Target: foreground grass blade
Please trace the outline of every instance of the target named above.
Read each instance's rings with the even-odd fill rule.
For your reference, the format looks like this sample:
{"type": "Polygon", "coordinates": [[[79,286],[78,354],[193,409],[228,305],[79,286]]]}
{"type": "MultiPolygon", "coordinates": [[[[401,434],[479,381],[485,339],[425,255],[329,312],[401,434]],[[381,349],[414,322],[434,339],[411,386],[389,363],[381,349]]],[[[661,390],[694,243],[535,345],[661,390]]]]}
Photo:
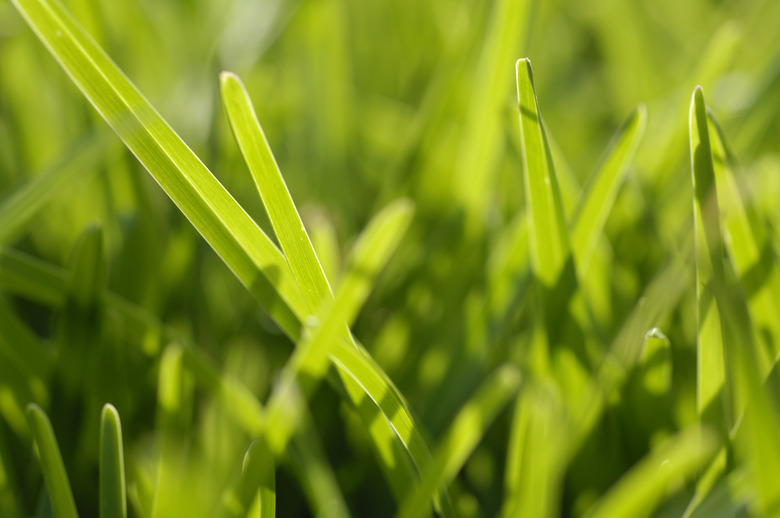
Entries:
{"type": "Polygon", "coordinates": [[[298,337],[299,323],[296,314],[306,314],[305,304],[283,255],[270,240],[108,57],[84,32],[58,3],[47,0],[14,0],[14,5],[78,87],[216,252],[258,299],[269,313],[290,336],[298,337]]]}
{"type": "Polygon", "coordinates": [[[558,283],[570,254],[569,240],[560,193],[536,97],[530,59],[519,59],[516,64],[518,97],[520,114],[520,125],[522,137],[522,153],[532,269],[536,277],[548,288],[552,288],[558,283]]]}
{"type": "Polygon", "coordinates": [[[458,413],[446,434],[437,447],[432,464],[421,474],[421,482],[401,505],[398,516],[404,518],[418,518],[429,515],[431,510],[427,503],[431,501],[435,489],[439,484],[451,482],[482,438],[485,432],[497,415],[517,391],[521,380],[520,372],[514,367],[505,365],[490,377],[458,413]]]}
{"type": "Polygon", "coordinates": [[[324,294],[330,294],[330,288],[322,268],[273,155],[256,115],[249,96],[239,78],[231,73],[223,72],[220,77],[221,90],[224,106],[234,134],[253,178],[279,242],[307,302],[311,313],[317,312],[324,294]]]}
{"type": "Polygon", "coordinates": [[[100,468],[99,505],[101,518],[126,518],[127,514],[126,501],[126,490],[123,446],[121,426],[119,416],[115,408],[109,404],[105,404],[101,416],[100,451],[100,468]]]}
{"type": "Polygon", "coordinates": [[[721,309],[718,304],[717,292],[725,290],[723,284],[725,279],[722,242],[720,228],[720,218],[705,104],[702,89],[697,87],[692,98],[690,112],[690,142],[694,199],[694,213],[698,311],[697,358],[697,409],[702,421],[717,430],[727,430],[731,422],[730,411],[731,403],[727,394],[721,309]]]}
{"type": "Polygon", "coordinates": [[[618,130],[609,145],[601,164],[589,182],[578,208],[572,220],[571,233],[571,246],[577,267],[582,274],[586,271],[598,240],[621,185],[635,154],[645,130],[647,115],[645,106],[640,104],[618,130]]]}
{"type": "Polygon", "coordinates": [[[78,518],[75,503],[58,445],[50,421],[41,408],[34,404],[30,404],[27,408],[27,420],[40,457],[41,468],[55,518],[78,518]]]}
{"type": "Polygon", "coordinates": [[[667,443],[653,451],[635,466],[588,511],[585,518],[644,518],[649,516],[667,493],[670,484],[678,480],[688,478],[704,465],[717,449],[718,441],[716,433],[697,427],[682,432],[667,443]]]}
{"type": "Polygon", "coordinates": [[[311,331],[311,338],[305,338],[295,351],[282,372],[278,390],[274,392],[268,405],[268,420],[267,431],[272,450],[277,456],[283,452],[289,439],[294,431],[288,418],[290,408],[294,407],[288,399],[293,396],[293,385],[300,385],[306,397],[310,396],[319,381],[326,373],[329,353],[333,348],[333,343],[340,338],[345,321],[349,325],[356,317],[358,312],[368,295],[375,277],[387,261],[410,223],[413,209],[408,201],[402,200],[387,207],[371,221],[357,242],[347,264],[336,298],[324,314],[321,324],[311,331]]]}

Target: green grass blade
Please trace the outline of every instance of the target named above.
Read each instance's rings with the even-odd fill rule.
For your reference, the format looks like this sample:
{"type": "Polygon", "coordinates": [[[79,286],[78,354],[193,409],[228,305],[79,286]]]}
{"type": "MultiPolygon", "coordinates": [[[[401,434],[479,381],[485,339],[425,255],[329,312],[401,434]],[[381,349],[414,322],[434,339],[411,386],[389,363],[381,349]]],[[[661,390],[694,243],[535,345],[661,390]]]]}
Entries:
{"type": "Polygon", "coordinates": [[[494,3],[491,12],[489,25],[482,46],[467,114],[455,171],[456,193],[467,212],[469,229],[480,228],[484,223],[484,211],[487,204],[491,181],[502,144],[501,132],[503,128],[501,122],[502,109],[511,90],[511,65],[515,58],[522,42],[527,40],[534,0],[501,0],[494,3]]]}
{"type": "Polygon", "coordinates": [[[639,105],[618,130],[610,143],[598,169],[591,178],[572,221],[571,232],[571,241],[572,251],[577,267],[581,273],[586,272],[600,235],[624,178],[635,155],[645,130],[647,117],[645,105],[639,105]]]}
{"type": "Polygon", "coordinates": [[[0,204],[0,243],[6,244],[17,238],[24,229],[26,224],[34,217],[47,202],[65,188],[79,181],[85,181],[98,170],[95,164],[99,156],[100,146],[106,139],[93,135],[89,135],[69,147],[66,156],[56,165],[46,172],[38,174],[8,196],[0,204]]]}
{"type": "Polygon", "coordinates": [[[127,514],[124,457],[121,425],[118,412],[111,404],[105,404],[101,416],[100,455],[100,493],[99,502],[101,518],[126,518],[127,514]]]}
{"type": "Polygon", "coordinates": [[[553,384],[527,380],[516,402],[510,432],[504,485],[505,494],[501,513],[501,517],[530,516],[542,518],[551,518],[558,515],[562,467],[568,448],[561,398],[553,384]]]}
{"type": "Polygon", "coordinates": [[[235,137],[252,174],[255,183],[280,244],[312,313],[317,311],[321,303],[330,293],[330,287],[277,164],[256,115],[249,96],[239,78],[231,73],[223,72],[220,77],[221,90],[224,106],[235,137]]]}
{"type": "Polygon", "coordinates": [[[275,478],[273,457],[263,438],[254,441],[250,446],[245,455],[241,474],[236,484],[223,495],[220,518],[246,518],[256,497],[260,499],[260,518],[273,518],[275,514],[275,478]]]}
{"type": "Polygon", "coordinates": [[[353,321],[366,298],[376,276],[387,261],[408,227],[412,216],[412,207],[408,201],[401,200],[387,207],[375,217],[361,235],[350,256],[336,298],[324,314],[322,322],[311,331],[310,339],[305,338],[295,351],[282,372],[278,390],[274,392],[268,405],[268,424],[269,442],[275,454],[281,454],[295,431],[289,418],[289,409],[294,407],[289,399],[294,395],[293,387],[300,384],[305,396],[310,396],[319,380],[325,375],[328,364],[328,356],[335,341],[339,339],[345,322],[349,324],[353,321]]]}
{"type": "Polygon", "coordinates": [[[775,259],[775,251],[762,227],[751,223],[748,210],[740,192],[735,174],[738,166],[735,158],[730,150],[723,130],[712,112],[708,110],[716,187],[725,232],[728,238],[725,242],[729,257],[748,297],[750,312],[756,326],[771,337],[768,341],[767,347],[773,358],[780,354],[780,321],[777,317],[780,312],[780,270],[775,259]]]}
{"type": "Polygon", "coordinates": [[[0,288],[7,293],[21,296],[33,301],[52,306],[57,307],[62,305],[64,297],[66,278],[64,270],[33,257],[10,248],[0,247],[0,288]]]}
{"type": "Polygon", "coordinates": [[[258,299],[269,313],[290,336],[297,337],[299,330],[297,315],[306,313],[305,304],[283,255],[270,240],[108,57],[84,32],[58,3],[47,0],[14,0],[14,5],[82,92],[228,266],[258,299]]]}
{"type": "Polygon", "coordinates": [[[561,197],[544,130],[534,87],[532,71],[530,61],[526,58],[517,61],[516,67],[518,96],[522,139],[522,153],[529,231],[531,264],[534,274],[545,287],[552,288],[558,283],[570,254],[568,231],[564,216],[561,197]]]}
{"type": "Polygon", "coordinates": [[[718,445],[717,435],[705,429],[695,427],[684,431],[650,453],[621,478],[586,514],[586,518],[647,518],[667,494],[668,489],[673,482],[690,477],[708,461],[716,450],[718,445]]]}
{"type": "Polygon", "coordinates": [[[432,464],[421,474],[421,482],[401,505],[398,516],[405,518],[418,518],[429,515],[431,510],[428,504],[436,488],[442,483],[447,484],[452,481],[481,439],[485,432],[497,415],[516,393],[520,385],[521,377],[516,367],[505,365],[492,375],[458,413],[449,429],[437,447],[432,464]]]}
{"type": "Polygon", "coordinates": [[[697,87],[692,98],[689,117],[692,176],[694,195],[694,213],[697,286],[697,307],[698,323],[697,346],[697,409],[702,421],[716,430],[727,430],[732,422],[729,397],[727,393],[722,321],[717,292],[722,290],[725,277],[719,211],[705,102],[701,88],[697,87]]]}
{"type": "Polygon", "coordinates": [[[41,465],[53,512],[55,518],[78,518],[75,503],[58,445],[49,419],[40,407],[31,403],[27,408],[27,420],[38,451],[41,465]]]}

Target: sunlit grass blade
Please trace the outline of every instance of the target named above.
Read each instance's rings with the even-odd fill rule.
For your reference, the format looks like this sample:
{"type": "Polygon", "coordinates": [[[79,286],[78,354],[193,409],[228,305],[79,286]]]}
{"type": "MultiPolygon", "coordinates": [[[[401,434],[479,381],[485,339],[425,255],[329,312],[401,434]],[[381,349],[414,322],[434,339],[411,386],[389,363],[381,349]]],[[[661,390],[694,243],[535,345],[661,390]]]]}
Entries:
{"type": "Polygon", "coordinates": [[[220,77],[221,90],[224,106],[234,134],[247,164],[249,167],[275,233],[312,313],[316,312],[320,304],[330,292],[330,288],[322,268],[266,139],[255,113],[249,96],[239,78],[231,73],[223,72],[220,77]]]}
{"type": "Polygon", "coordinates": [[[305,304],[284,257],[270,240],[108,57],[84,32],[58,3],[47,0],[17,0],[14,4],[41,40],[88,99],[212,247],[284,330],[293,337],[298,337],[299,324],[295,314],[305,314],[305,304]]]}
{"type": "Polygon", "coordinates": [[[27,407],[27,420],[38,451],[41,467],[51,503],[53,513],[55,518],[79,518],[68,478],[51,424],[48,418],[41,408],[33,403],[27,407]]]}
{"type": "Polygon", "coordinates": [[[482,438],[485,432],[497,415],[517,392],[521,379],[520,373],[515,367],[506,365],[489,377],[473,396],[458,413],[451,426],[437,446],[431,465],[421,475],[421,482],[405,500],[401,505],[397,516],[405,518],[417,518],[430,515],[431,510],[429,504],[436,488],[442,483],[447,484],[451,482],[482,438]]]}
{"type": "Polygon", "coordinates": [[[564,216],[561,197],[536,97],[530,60],[522,58],[516,62],[517,84],[522,140],[523,170],[526,193],[527,215],[529,230],[531,266],[534,274],[544,286],[551,289],[558,283],[570,254],[568,231],[564,216]]]}
{"type": "Polygon", "coordinates": [[[733,422],[731,398],[726,380],[724,341],[719,292],[724,293],[725,281],[723,247],[720,228],[720,216],[705,104],[702,89],[697,87],[692,97],[690,111],[690,143],[694,200],[694,215],[697,285],[697,314],[698,322],[697,345],[697,409],[702,421],[716,430],[728,430],[733,422]]]}
{"type": "Polygon", "coordinates": [[[402,200],[387,207],[375,217],[361,235],[350,256],[335,300],[325,308],[321,323],[316,323],[310,331],[310,337],[305,336],[282,371],[279,385],[268,404],[268,420],[267,431],[271,448],[276,455],[283,452],[287,442],[294,432],[289,416],[289,408],[294,407],[288,399],[293,396],[293,387],[299,385],[305,396],[311,395],[318,382],[326,374],[329,353],[333,348],[333,343],[341,338],[345,323],[351,324],[369,293],[374,279],[391,255],[411,221],[412,209],[410,202],[402,200]]]}
{"type": "Polygon", "coordinates": [[[586,518],[644,518],[649,516],[663,499],[674,482],[688,478],[697,472],[711,457],[718,445],[717,435],[705,429],[695,427],[684,431],[650,453],[621,478],[609,491],[596,502],[586,514],[586,518]]]}
{"type": "Polygon", "coordinates": [[[255,500],[259,498],[260,518],[273,518],[275,514],[275,505],[276,495],[273,457],[264,439],[260,438],[252,442],[244,457],[242,471],[237,483],[223,495],[220,518],[247,518],[255,500]]]}
{"type": "Polygon", "coordinates": [[[562,468],[568,454],[569,446],[562,403],[556,387],[550,383],[527,380],[516,401],[509,439],[501,516],[505,518],[520,516],[532,516],[542,518],[552,518],[558,515],[562,468]]]}
{"type": "Polygon", "coordinates": [[[719,481],[710,492],[690,513],[686,512],[686,518],[741,518],[745,516],[748,505],[748,478],[744,470],[736,470],[731,472],[719,481]]]}
{"type": "Polygon", "coordinates": [[[639,105],[618,130],[609,145],[600,165],[589,182],[581,199],[579,206],[572,219],[571,232],[571,242],[572,252],[578,269],[582,274],[586,272],[599,237],[602,233],[605,222],[613,205],[618,192],[635,154],[645,130],[647,115],[645,105],[639,105]]]}
{"type": "Polygon", "coordinates": [[[106,404],[103,409],[101,416],[100,451],[100,483],[99,487],[100,493],[99,502],[101,518],[126,518],[127,514],[124,457],[121,425],[118,413],[112,405],[106,404]]]}

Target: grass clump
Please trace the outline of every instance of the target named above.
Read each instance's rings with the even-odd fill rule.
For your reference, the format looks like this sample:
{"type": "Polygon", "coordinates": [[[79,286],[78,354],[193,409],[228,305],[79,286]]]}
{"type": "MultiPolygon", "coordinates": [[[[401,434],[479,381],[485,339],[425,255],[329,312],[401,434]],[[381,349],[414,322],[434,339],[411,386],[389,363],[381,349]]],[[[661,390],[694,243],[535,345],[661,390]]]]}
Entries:
{"type": "Polygon", "coordinates": [[[780,421],[778,372],[780,287],[776,251],[776,121],[767,115],[778,106],[776,4],[756,0],[736,11],[710,4],[634,6],[605,2],[592,11],[523,0],[501,0],[489,5],[434,0],[395,5],[338,0],[254,2],[111,3],[16,0],[0,14],[0,179],[5,190],[0,213],[0,516],[109,517],[246,516],[549,517],[771,517],[780,514],[780,421]],[[712,93],[719,123],[699,83],[712,93]]]}

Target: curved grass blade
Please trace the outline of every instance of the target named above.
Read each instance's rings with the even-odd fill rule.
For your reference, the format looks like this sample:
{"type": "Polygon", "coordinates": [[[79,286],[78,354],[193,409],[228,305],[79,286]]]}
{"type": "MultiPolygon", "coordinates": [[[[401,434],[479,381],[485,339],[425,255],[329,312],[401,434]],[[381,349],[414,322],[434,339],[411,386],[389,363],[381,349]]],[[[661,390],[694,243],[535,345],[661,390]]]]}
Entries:
{"type": "Polygon", "coordinates": [[[571,241],[572,251],[577,267],[581,274],[587,271],[593,253],[615,199],[644,133],[647,118],[645,105],[639,105],[618,130],[612,139],[597,170],[591,178],[572,221],[571,230],[571,241]]]}
{"type": "Polygon", "coordinates": [[[437,447],[432,464],[421,475],[421,482],[405,500],[401,506],[397,516],[404,518],[418,518],[429,515],[431,510],[428,504],[431,500],[435,490],[440,484],[448,484],[457,474],[496,416],[516,393],[522,380],[519,372],[514,366],[504,365],[487,380],[457,414],[450,428],[437,447]]]}
{"type": "Polygon", "coordinates": [[[78,87],[211,246],[236,275],[258,299],[266,310],[289,335],[297,338],[300,326],[295,314],[306,314],[305,304],[283,255],[263,232],[101,49],[93,42],[58,3],[47,0],[13,0],[14,5],[78,87]]]}
{"type": "Polygon", "coordinates": [[[99,488],[100,492],[99,503],[101,518],[126,518],[127,514],[125,474],[122,434],[119,416],[115,408],[109,404],[105,404],[101,416],[100,455],[100,483],[99,488]]]}
{"type": "Polygon", "coordinates": [[[697,472],[714,454],[718,445],[717,435],[706,429],[695,427],[682,432],[667,443],[655,449],[629,471],[598,501],[586,513],[585,518],[644,518],[650,515],[666,494],[671,483],[677,480],[686,478],[697,472]]]}
{"type": "Polygon", "coordinates": [[[533,81],[533,75],[529,58],[516,61],[517,85],[522,141],[522,155],[524,179],[525,184],[532,270],[541,283],[551,289],[558,283],[570,254],[569,237],[564,215],[560,192],[540,114],[533,81]]]}
{"type": "Polygon", "coordinates": [[[40,457],[41,467],[48,492],[53,512],[55,518],[78,518],[75,503],[58,445],[49,419],[40,407],[31,403],[27,408],[27,420],[40,457]]]}
{"type": "Polygon", "coordinates": [[[260,438],[252,442],[244,457],[242,472],[235,486],[223,495],[220,518],[246,518],[253,505],[253,501],[259,497],[260,518],[273,518],[275,514],[275,478],[273,457],[264,439],[260,438]]]}

